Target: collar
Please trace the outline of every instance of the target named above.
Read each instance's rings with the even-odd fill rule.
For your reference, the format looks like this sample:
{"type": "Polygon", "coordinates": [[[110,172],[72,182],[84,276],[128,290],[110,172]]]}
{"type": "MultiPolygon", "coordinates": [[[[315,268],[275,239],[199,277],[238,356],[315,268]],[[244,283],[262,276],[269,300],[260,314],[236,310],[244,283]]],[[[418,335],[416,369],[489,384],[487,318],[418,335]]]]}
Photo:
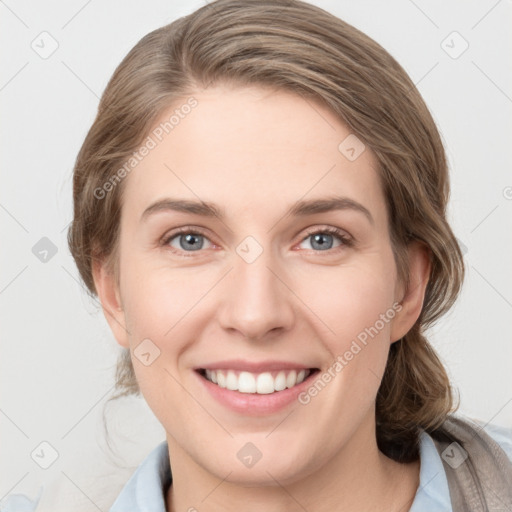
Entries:
{"type": "MultiPolygon", "coordinates": [[[[129,510],[136,512],[166,512],[165,501],[166,492],[172,481],[167,441],[163,441],[150,452],[133,474],[123,488],[109,512],[125,512],[129,510]]],[[[426,432],[422,431],[420,435],[420,482],[410,512],[423,512],[427,510],[431,512],[452,512],[448,483],[442,461],[432,439],[426,432]]]]}

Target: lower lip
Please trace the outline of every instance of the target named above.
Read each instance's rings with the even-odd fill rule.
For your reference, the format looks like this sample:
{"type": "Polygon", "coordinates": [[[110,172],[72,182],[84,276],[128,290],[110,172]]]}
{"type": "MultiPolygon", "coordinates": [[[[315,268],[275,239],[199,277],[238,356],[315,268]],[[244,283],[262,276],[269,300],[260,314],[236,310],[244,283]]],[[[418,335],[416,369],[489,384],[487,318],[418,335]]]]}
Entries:
{"type": "Polygon", "coordinates": [[[268,394],[244,393],[223,388],[209,381],[198,372],[194,371],[197,377],[214,398],[223,405],[236,412],[250,416],[259,416],[274,413],[283,409],[292,403],[297,400],[298,395],[309,387],[311,380],[315,376],[317,372],[313,372],[301,383],[285,390],[273,392],[268,394]]]}

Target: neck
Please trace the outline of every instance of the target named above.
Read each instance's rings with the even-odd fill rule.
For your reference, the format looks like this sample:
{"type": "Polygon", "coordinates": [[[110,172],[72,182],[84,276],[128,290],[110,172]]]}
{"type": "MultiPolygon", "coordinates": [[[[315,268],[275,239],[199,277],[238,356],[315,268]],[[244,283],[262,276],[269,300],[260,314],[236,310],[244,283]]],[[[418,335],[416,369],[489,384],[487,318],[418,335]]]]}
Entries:
{"type": "Polygon", "coordinates": [[[407,464],[399,464],[378,451],[375,434],[375,425],[374,420],[361,426],[345,445],[325,463],[318,467],[305,470],[300,477],[291,477],[286,480],[273,478],[269,467],[269,484],[252,487],[229,481],[229,475],[217,477],[198,464],[181,448],[171,436],[167,436],[174,480],[166,496],[167,512],[198,509],[202,512],[233,511],[258,512],[262,510],[270,512],[284,512],[293,509],[311,512],[325,512],[335,510],[342,512],[365,512],[385,510],[392,512],[404,512],[409,510],[419,484],[419,461],[407,464]]]}

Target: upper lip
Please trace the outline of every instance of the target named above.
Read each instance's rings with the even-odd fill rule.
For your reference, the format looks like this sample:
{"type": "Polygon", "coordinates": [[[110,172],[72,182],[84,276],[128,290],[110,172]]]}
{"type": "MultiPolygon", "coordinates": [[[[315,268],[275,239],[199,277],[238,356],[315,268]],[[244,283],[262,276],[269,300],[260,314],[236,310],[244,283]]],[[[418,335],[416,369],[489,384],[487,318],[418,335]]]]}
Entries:
{"type": "Polygon", "coordinates": [[[225,360],[207,364],[197,367],[196,370],[206,369],[210,370],[225,369],[229,369],[241,371],[246,371],[252,373],[261,373],[266,371],[289,370],[294,369],[298,370],[305,369],[303,370],[314,368],[310,365],[306,365],[295,362],[270,360],[257,362],[238,359],[236,360],[225,360]]]}

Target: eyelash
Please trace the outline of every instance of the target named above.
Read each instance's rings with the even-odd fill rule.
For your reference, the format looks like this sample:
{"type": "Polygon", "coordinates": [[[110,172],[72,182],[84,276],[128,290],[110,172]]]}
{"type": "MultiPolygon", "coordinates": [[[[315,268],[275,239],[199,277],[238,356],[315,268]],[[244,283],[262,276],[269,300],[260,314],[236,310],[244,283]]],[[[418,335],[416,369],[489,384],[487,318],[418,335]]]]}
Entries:
{"type": "MultiPolygon", "coordinates": [[[[325,252],[331,254],[345,248],[353,247],[354,243],[354,240],[350,238],[340,229],[332,227],[324,227],[323,229],[315,228],[306,231],[306,236],[301,239],[299,243],[303,242],[308,238],[316,234],[328,234],[336,236],[341,242],[340,246],[324,251],[316,251],[312,249],[310,251],[318,253],[325,252]]],[[[194,252],[202,252],[200,251],[190,251],[188,255],[186,251],[179,251],[169,245],[169,242],[181,234],[186,234],[199,235],[209,239],[207,235],[201,229],[184,226],[186,227],[178,228],[171,233],[163,237],[160,244],[168,249],[175,254],[181,257],[192,257],[194,252]]]]}

